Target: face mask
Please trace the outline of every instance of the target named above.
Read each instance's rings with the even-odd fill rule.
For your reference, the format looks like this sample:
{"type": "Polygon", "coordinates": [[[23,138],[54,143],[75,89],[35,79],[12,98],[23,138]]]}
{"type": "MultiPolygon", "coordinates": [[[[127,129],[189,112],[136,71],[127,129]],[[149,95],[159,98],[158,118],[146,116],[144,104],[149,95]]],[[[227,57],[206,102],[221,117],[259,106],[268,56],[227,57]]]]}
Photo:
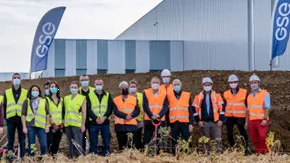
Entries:
{"type": "Polygon", "coordinates": [[[129,93],[128,88],[124,88],[126,89],[122,89],[122,95],[128,95],[129,93]]]}
{"type": "Polygon", "coordinates": [[[156,91],[157,90],[159,89],[160,85],[155,83],[151,85],[152,89],[156,91]]]}
{"type": "Polygon", "coordinates": [[[138,90],[135,88],[129,88],[129,92],[132,93],[134,93],[138,90]]]}
{"type": "Polygon", "coordinates": [[[170,79],[168,78],[162,78],[163,83],[168,84],[170,79]]]}
{"type": "Polygon", "coordinates": [[[179,92],[180,92],[181,88],[181,86],[180,85],[176,85],[175,87],[174,85],[174,91],[179,92]]]}
{"type": "Polygon", "coordinates": [[[88,87],[89,83],[88,81],[82,81],[81,83],[82,87],[88,87]]]}
{"type": "Polygon", "coordinates": [[[78,90],[74,88],[70,88],[70,92],[73,94],[77,94],[78,92],[78,90]]]}
{"type": "Polygon", "coordinates": [[[45,93],[46,95],[50,95],[49,89],[45,89],[45,93]]]}
{"type": "Polygon", "coordinates": [[[257,90],[259,88],[258,85],[259,84],[251,84],[251,89],[253,90],[257,90]]]}
{"type": "Polygon", "coordinates": [[[103,88],[103,86],[101,85],[96,85],[95,87],[97,91],[104,89],[103,88]]]}
{"type": "Polygon", "coordinates": [[[38,97],[39,95],[39,91],[32,91],[31,94],[32,97],[38,97]]]}
{"type": "Polygon", "coordinates": [[[55,88],[50,88],[50,90],[52,94],[56,94],[58,92],[58,88],[54,87],[55,88]]]}
{"type": "Polygon", "coordinates": [[[13,79],[13,84],[16,85],[20,85],[21,81],[20,79],[13,79]]]}
{"type": "Polygon", "coordinates": [[[236,89],[238,85],[238,83],[231,83],[230,86],[232,89],[236,89]]]}
{"type": "Polygon", "coordinates": [[[204,86],[203,89],[204,87],[204,91],[208,92],[211,91],[212,87],[213,86],[204,86]]]}

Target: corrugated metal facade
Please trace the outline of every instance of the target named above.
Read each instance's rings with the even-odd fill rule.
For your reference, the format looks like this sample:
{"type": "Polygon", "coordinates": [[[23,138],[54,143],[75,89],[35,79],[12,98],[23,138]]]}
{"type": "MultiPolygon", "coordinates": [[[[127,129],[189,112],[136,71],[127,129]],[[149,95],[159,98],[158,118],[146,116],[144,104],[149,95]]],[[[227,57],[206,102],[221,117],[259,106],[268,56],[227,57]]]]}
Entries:
{"type": "MultiPolygon", "coordinates": [[[[271,0],[165,0],[115,39],[121,40],[125,39],[146,40],[184,40],[184,70],[197,69],[215,69],[230,70],[234,69],[241,70],[269,70],[269,57],[271,33],[271,14],[272,0],[271,0]],[[251,39],[250,26],[253,25],[253,39],[254,59],[250,56],[251,39]],[[251,11],[253,11],[253,17],[251,17],[251,11]],[[253,8],[250,7],[253,1],[253,8]],[[254,62],[253,67],[250,61],[254,62]],[[252,23],[251,18],[253,18],[253,24],[252,23]]],[[[280,59],[280,67],[275,69],[290,70],[290,54],[289,47],[284,55],[280,59]]]]}
{"type": "Polygon", "coordinates": [[[146,41],[124,40],[83,40],[61,39],[55,39],[50,48],[48,56],[48,63],[47,70],[43,72],[43,77],[49,77],[78,76],[84,74],[113,73],[120,73],[118,74],[126,73],[139,72],[160,71],[165,68],[179,71],[183,70],[183,59],[179,58],[183,55],[183,41],[146,41]]]}

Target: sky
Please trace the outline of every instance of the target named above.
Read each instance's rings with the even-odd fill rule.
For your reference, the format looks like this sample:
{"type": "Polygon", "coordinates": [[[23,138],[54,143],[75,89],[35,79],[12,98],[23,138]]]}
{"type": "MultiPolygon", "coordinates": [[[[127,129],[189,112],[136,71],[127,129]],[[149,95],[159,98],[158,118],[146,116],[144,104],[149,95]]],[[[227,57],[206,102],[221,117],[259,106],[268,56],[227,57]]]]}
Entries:
{"type": "Polygon", "coordinates": [[[131,25],[139,19],[162,1],[163,0],[0,0],[0,72],[29,72],[31,49],[36,28],[41,18],[46,12],[52,8],[60,6],[65,6],[67,7],[62,19],[55,38],[69,38],[74,39],[78,38],[89,39],[114,39],[131,25]]]}

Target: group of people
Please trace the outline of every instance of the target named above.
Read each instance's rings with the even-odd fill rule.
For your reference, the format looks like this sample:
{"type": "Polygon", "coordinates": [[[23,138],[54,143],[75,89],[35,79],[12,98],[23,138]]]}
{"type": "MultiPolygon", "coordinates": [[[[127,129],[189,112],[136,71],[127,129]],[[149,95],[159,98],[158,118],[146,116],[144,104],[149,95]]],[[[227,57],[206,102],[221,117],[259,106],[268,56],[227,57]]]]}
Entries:
{"type": "MultiPolygon", "coordinates": [[[[215,141],[217,145],[217,152],[222,151],[222,136],[221,127],[225,123],[229,143],[232,148],[236,146],[233,134],[233,129],[236,124],[240,134],[245,141],[245,155],[249,154],[247,130],[248,129],[257,153],[263,154],[268,152],[266,138],[268,126],[270,103],[270,93],[260,88],[260,78],[255,74],[250,77],[250,92],[238,86],[239,78],[235,75],[230,75],[228,79],[229,89],[222,95],[213,90],[213,80],[209,77],[204,77],[201,83],[202,91],[192,99],[191,93],[184,91],[182,83],[179,79],[174,79],[171,84],[171,73],[167,68],[161,72],[162,83],[159,77],[153,77],[150,82],[151,87],[142,92],[138,92],[138,83],[134,80],[129,82],[123,81],[119,83],[120,95],[113,98],[109,92],[104,90],[104,81],[100,78],[94,81],[94,87],[89,86],[89,76],[85,75],[80,76],[80,82],[74,81],[70,83],[70,94],[64,97],[59,96],[61,89],[55,81],[47,81],[44,85],[44,98],[40,86],[32,85],[28,91],[21,86],[21,76],[16,72],[12,77],[12,87],[6,90],[2,100],[4,117],[7,125],[8,149],[7,157],[12,160],[15,132],[17,128],[20,148],[20,157],[25,156],[25,144],[26,134],[28,138],[28,156],[34,156],[37,150],[35,140],[37,135],[40,146],[40,155],[49,154],[54,155],[58,152],[62,134],[65,133],[68,142],[70,158],[77,157],[85,151],[88,141],[90,145],[90,152],[106,156],[110,154],[110,142],[111,138],[110,121],[114,122],[115,130],[120,150],[133,145],[139,150],[150,143],[155,131],[155,123],[160,123],[160,127],[168,127],[175,147],[178,137],[188,141],[194,125],[194,119],[200,128],[200,134],[215,141]],[[98,143],[100,131],[103,147],[101,152],[98,143]],[[134,140],[128,143],[130,132],[134,140]]],[[[205,152],[209,152],[210,148],[208,143],[204,143],[205,152]]],[[[3,132],[3,119],[0,124],[0,132],[3,132]]]]}

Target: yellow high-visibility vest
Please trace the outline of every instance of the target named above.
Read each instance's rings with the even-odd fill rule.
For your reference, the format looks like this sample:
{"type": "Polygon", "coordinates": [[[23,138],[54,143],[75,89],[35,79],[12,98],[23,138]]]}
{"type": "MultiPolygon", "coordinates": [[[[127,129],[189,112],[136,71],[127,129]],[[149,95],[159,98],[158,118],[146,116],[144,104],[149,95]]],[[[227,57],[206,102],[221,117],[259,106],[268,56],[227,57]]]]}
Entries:
{"type": "Polygon", "coordinates": [[[14,98],[12,88],[5,90],[6,98],[6,118],[8,119],[17,115],[17,116],[21,116],[22,106],[24,101],[26,100],[27,96],[27,90],[23,88],[21,88],[21,93],[18,102],[16,103],[14,98]]]}
{"type": "Polygon", "coordinates": [[[82,123],[82,113],[78,110],[80,110],[85,99],[85,96],[78,94],[72,99],[72,95],[69,95],[64,97],[65,115],[65,127],[72,126],[77,127],[81,127],[82,123]]]}

